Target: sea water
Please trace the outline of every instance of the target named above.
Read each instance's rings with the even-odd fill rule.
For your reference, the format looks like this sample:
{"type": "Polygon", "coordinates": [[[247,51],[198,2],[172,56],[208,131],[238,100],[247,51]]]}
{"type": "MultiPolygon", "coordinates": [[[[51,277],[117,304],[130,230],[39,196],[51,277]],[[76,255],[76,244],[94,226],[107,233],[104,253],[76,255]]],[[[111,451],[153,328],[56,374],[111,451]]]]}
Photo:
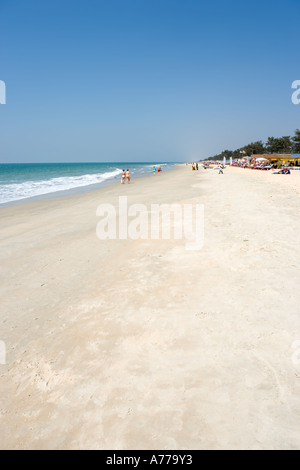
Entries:
{"type": "MultiPolygon", "coordinates": [[[[154,165],[158,167],[158,163],[136,163],[125,162],[121,163],[37,163],[15,164],[0,164],[0,205],[10,205],[16,203],[28,202],[32,200],[54,197],[88,191],[100,188],[110,183],[120,181],[122,169],[129,169],[131,174],[132,179],[150,174],[154,165]]],[[[160,164],[162,171],[170,170],[173,165],[169,162],[160,164]]]]}

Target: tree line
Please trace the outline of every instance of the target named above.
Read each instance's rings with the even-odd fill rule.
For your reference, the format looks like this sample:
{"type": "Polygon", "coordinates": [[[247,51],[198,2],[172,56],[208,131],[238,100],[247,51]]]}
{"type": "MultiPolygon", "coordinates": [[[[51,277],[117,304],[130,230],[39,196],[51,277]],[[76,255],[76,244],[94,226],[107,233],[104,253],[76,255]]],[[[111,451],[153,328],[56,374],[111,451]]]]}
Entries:
{"type": "Polygon", "coordinates": [[[209,158],[209,159],[214,160],[221,160],[225,157],[226,159],[233,158],[240,158],[244,156],[249,156],[257,154],[283,154],[300,153],[300,130],[296,129],[294,137],[288,136],[283,136],[279,138],[269,137],[265,144],[261,141],[253,142],[235,150],[225,150],[219,154],[209,158]]]}

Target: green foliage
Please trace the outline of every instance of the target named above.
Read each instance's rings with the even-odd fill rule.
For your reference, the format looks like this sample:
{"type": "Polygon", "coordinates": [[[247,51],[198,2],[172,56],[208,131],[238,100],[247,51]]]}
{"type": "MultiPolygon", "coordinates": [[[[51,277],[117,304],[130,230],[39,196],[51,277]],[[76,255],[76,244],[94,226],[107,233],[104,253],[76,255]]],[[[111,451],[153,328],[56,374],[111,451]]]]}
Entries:
{"type": "Polygon", "coordinates": [[[293,143],[293,147],[292,148],[293,153],[300,153],[300,130],[296,128],[295,135],[292,139],[293,143]]]}
{"type": "Polygon", "coordinates": [[[246,155],[257,154],[261,154],[265,153],[266,150],[264,145],[262,141],[258,141],[254,142],[245,146],[242,150],[246,151],[246,155]]]}
{"type": "Polygon", "coordinates": [[[280,138],[269,137],[267,142],[266,145],[266,149],[268,153],[277,153],[281,154],[286,153],[291,153],[292,149],[292,144],[290,136],[284,136],[280,138]]]}
{"type": "Polygon", "coordinates": [[[236,158],[240,158],[244,156],[249,156],[258,154],[271,153],[285,154],[294,153],[300,153],[300,131],[298,128],[295,132],[295,136],[291,138],[290,136],[283,136],[279,138],[269,137],[265,144],[261,141],[252,142],[238,149],[232,151],[230,150],[225,150],[219,154],[209,158],[209,159],[214,160],[222,160],[225,156],[228,160],[231,156],[234,160],[236,158]]]}

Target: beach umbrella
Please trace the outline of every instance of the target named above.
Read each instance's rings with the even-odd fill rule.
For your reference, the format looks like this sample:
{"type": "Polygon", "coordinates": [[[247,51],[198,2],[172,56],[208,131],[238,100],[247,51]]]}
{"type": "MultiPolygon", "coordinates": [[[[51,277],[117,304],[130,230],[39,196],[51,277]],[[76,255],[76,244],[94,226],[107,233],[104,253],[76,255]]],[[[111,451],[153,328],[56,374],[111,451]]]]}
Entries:
{"type": "Polygon", "coordinates": [[[268,161],[266,158],[260,157],[261,158],[257,158],[256,161],[268,161]]]}

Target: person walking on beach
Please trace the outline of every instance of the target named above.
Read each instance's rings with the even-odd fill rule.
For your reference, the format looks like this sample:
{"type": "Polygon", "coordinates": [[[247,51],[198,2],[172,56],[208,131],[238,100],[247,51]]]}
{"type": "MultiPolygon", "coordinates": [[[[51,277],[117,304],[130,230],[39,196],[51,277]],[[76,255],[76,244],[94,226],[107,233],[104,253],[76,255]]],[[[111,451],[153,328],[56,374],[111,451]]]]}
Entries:
{"type": "Polygon", "coordinates": [[[126,170],[126,175],[127,183],[130,183],[130,180],[131,178],[129,169],[126,170]]]}
{"type": "Polygon", "coordinates": [[[156,168],[157,167],[153,166],[153,173],[154,177],[156,173],[156,168]]]}
{"type": "Polygon", "coordinates": [[[196,164],[196,170],[198,170],[198,161],[196,164]]]}
{"type": "Polygon", "coordinates": [[[122,171],[121,178],[121,183],[124,184],[125,183],[125,179],[126,175],[124,168],[122,171]]]}
{"type": "Polygon", "coordinates": [[[220,164],[219,169],[219,173],[217,174],[223,174],[222,166],[220,164]]]}

